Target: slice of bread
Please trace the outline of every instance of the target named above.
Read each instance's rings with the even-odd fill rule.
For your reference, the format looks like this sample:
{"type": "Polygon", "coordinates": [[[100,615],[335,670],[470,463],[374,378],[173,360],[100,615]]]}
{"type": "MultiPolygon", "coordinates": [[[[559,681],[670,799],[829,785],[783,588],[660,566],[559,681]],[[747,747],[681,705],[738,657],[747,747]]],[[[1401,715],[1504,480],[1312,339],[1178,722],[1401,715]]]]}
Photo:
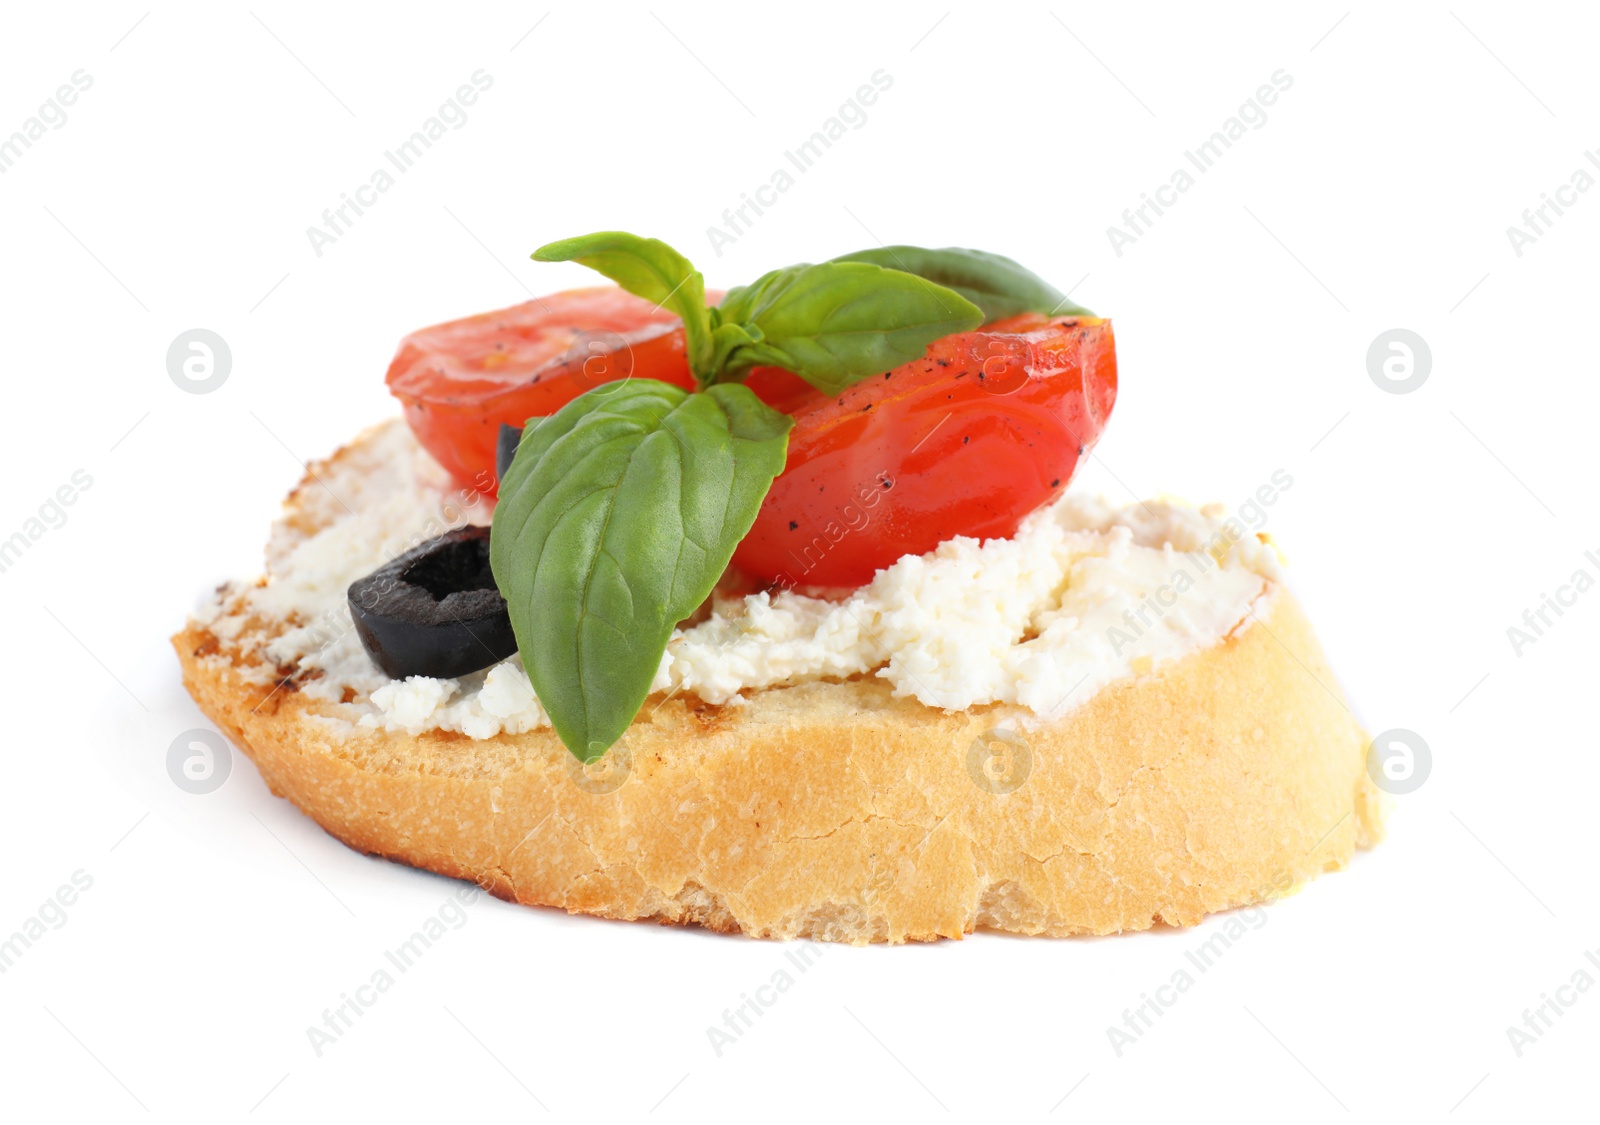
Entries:
{"type": "MultiPolygon", "coordinates": [[[[203,711],[254,760],[267,783],[350,847],[477,883],[505,899],[616,918],[692,924],[755,936],[869,943],[958,937],[979,928],[1043,935],[1100,934],[1198,922],[1209,913],[1280,897],[1382,837],[1383,802],[1365,770],[1367,740],[1343,699],[1299,605],[1281,586],[1223,642],[1106,688],[1063,718],[1043,724],[1018,706],[992,705],[951,714],[892,694],[888,684],[868,677],[751,691],[742,705],[711,706],[691,696],[652,697],[623,740],[595,766],[581,767],[548,729],[477,740],[458,733],[360,730],[302,690],[296,669],[262,667],[262,642],[293,623],[255,619],[222,637],[195,621],[173,638],[187,687],[203,711]]],[[[287,502],[285,527],[309,533],[337,514],[318,483],[376,472],[371,434],[317,466],[287,502]]]]}

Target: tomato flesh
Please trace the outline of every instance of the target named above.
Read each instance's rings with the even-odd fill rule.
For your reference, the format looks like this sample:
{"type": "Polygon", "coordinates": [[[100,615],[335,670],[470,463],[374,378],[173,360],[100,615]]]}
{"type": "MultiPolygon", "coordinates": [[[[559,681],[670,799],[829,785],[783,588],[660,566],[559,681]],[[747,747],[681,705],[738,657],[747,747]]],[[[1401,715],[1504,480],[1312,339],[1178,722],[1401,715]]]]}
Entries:
{"type": "MultiPolygon", "coordinates": [[[[781,368],[758,368],[745,380],[758,397],[795,418],[786,464],[733,557],[734,568],[757,585],[847,587],[861,585],[904,555],[926,553],[951,536],[1009,537],[1028,513],[1058,496],[1102,432],[1114,404],[1118,377],[1111,323],[1094,317],[1055,318],[1026,314],[935,341],[922,358],[827,397],[781,368]]],[[[656,379],[693,390],[681,325],[673,315],[617,288],[572,291],[417,331],[404,339],[386,377],[420,443],[462,483],[493,493],[498,426],[549,414],[598,384],[631,377],[656,379]]]]}
{"type": "Polygon", "coordinates": [[[385,379],[392,393],[401,400],[407,421],[421,444],[462,483],[495,492],[495,444],[501,422],[521,427],[528,418],[550,414],[595,385],[631,377],[658,379],[691,390],[696,386],[688,365],[679,318],[649,302],[612,286],[565,292],[504,309],[425,328],[404,338],[385,379]]]}
{"type": "Polygon", "coordinates": [[[856,384],[837,396],[824,396],[784,370],[758,369],[747,382],[766,402],[794,416],[786,468],[774,483],[751,530],[734,553],[734,565],[759,580],[783,586],[858,586],[905,554],[923,554],[952,536],[1010,537],[1028,513],[1059,495],[1106,425],[1116,395],[1116,362],[1111,324],[1098,318],[1052,318],[1027,314],[934,342],[924,358],[856,384]]]}

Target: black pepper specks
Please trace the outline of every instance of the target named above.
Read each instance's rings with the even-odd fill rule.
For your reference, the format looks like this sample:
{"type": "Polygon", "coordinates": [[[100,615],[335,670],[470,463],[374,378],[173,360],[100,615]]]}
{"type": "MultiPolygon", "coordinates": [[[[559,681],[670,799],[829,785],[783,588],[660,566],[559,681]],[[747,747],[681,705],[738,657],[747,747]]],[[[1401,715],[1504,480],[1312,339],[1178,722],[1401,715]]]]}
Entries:
{"type": "Polygon", "coordinates": [[[792,520],[788,522],[790,531],[797,530],[799,526],[797,521],[792,520]]]}

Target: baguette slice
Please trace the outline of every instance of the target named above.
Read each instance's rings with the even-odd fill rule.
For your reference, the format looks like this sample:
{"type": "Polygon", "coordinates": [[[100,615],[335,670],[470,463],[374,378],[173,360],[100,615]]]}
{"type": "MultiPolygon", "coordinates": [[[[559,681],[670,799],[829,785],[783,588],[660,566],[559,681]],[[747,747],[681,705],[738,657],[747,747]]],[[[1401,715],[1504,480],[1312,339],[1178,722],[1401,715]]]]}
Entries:
{"type": "MultiPolygon", "coordinates": [[[[1382,838],[1383,798],[1365,772],[1367,739],[1347,707],[1305,618],[1289,591],[1276,586],[1258,614],[1219,644],[1105,688],[1062,719],[1043,724],[1021,708],[995,704],[952,714],[892,696],[888,684],[869,677],[752,691],[742,706],[712,706],[692,697],[651,698],[623,740],[596,766],[582,767],[548,729],[479,740],[458,733],[357,730],[298,688],[294,675],[264,676],[249,637],[219,636],[195,621],[173,638],[186,685],[204,713],[255,762],[267,784],[352,848],[480,884],[503,899],[620,919],[689,924],[760,937],[894,943],[960,936],[980,928],[1032,935],[1104,934],[1199,922],[1206,914],[1280,897],[1382,838]]],[[[320,484],[374,471],[371,432],[312,470],[286,503],[286,525],[307,533],[334,517],[320,484]]],[[[253,620],[247,628],[267,638],[291,623],[253,620]]]]}

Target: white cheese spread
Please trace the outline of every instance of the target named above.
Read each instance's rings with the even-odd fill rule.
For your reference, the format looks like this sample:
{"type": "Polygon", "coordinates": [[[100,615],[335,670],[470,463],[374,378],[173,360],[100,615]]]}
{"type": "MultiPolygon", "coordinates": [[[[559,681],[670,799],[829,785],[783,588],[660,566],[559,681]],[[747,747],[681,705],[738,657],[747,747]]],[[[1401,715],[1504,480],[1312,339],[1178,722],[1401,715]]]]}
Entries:
{"type": "MultiPolygon", "coordinates": [[[[713,704],[738,704],[753,689],[871,674],[889,682],[895,695],[951,711],[992,703],[1019,704],[1043,721],[1061,716],[1108,684],[1219,643],[1248,623],[1282,576],[1276,550],[1218,505],[1197,508],[1161,499],[1114,508],[1102,500],[1070,494],[1027,517],[1013,538],[983,541],[957,536],[923,556],[905,556],[857,590],[820,598],[793,591],[716,599],[709,618],[673,634],[654,686],[657,691],[689,692],[713,704]]],[[[489,522],[493,502],[456,488],[399,421],[381,429],[361,455],[335,463],[306,496],[326,526],[309,535],[285,519],[274,529],[265,584],[223,588],[198,616],[218,637],[250,646],[249,618],[293,624],[259,648],[270,666],[301,672],[300,691],[323,702],[357,729],[458,731],[477,739],[549,726],[518,657],[459,680],[388,679],[372,664],[354,632],[344,595],[351,582],[452,525],[489,522]]]]}

